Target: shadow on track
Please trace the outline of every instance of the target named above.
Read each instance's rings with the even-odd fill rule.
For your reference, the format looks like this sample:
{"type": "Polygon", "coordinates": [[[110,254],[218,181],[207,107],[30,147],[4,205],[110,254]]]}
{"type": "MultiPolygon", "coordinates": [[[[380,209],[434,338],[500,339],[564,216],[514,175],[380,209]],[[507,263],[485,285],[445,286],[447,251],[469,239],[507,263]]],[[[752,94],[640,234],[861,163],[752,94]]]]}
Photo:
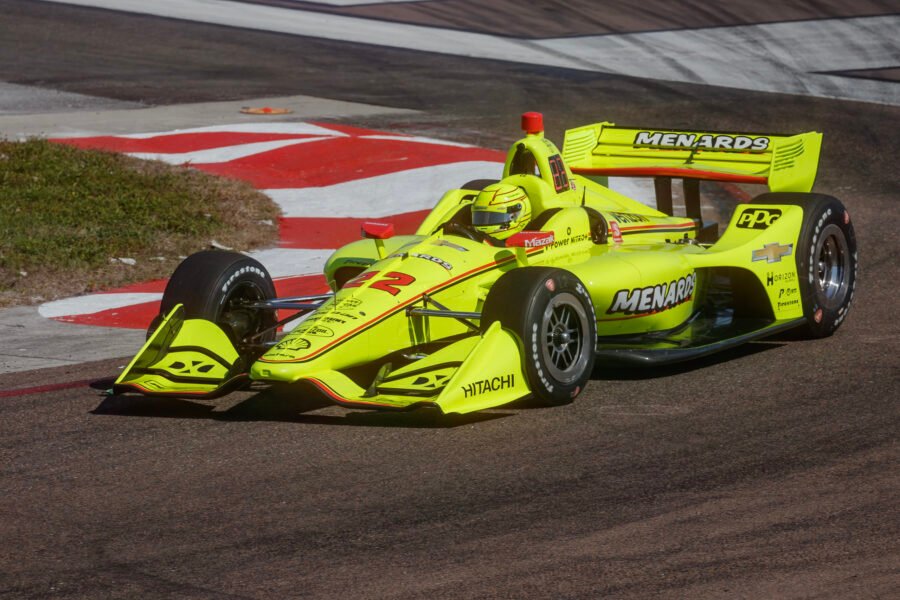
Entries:
{"type": "MultiPolygon", "coordinates": [[[[443,415],[439,411],[422,408],[406,412],[376,411],[357,411],[349,408],[344,415],[307,414],[324,408],[336,406],[332,402],[318,396],[305,386],[277,386],[258,392],[244,392],[239,394],[247,397],[223,410],[211,401],[202,401],[162,397],[151,397],[136,395],[107,395],[91,413],[97,415],[187,419],[204,419],[235,422],[248,421],[286,422],[340,426],[390,427],[397,428],[452,428],[512,416],[513,412],[505,411],[477,412],[464,415],[443,415]]],[[[90,385],[96,389],[109,389],[109,380],[100,380],[90,385]]]]}
{"type": "MultiPolygon", "coordinates": [[[[319,414],[314,411],[335,406],[332,402],[318,395],[314,388],[301,384],[275,386],[258,391],[234,392],[244,398],[224,409],[211,400],[207,401],[134,395],[107,395],[91,413],[97,415],[185,419],[203,419],[234,422],[249,421],[263,421],[342,426],[409,428],[451,428],[513,416],[519,411],[544,408],[527,399],[512,402],[501,409],[481,411],[464,415],[443,415],[436,409],[421,408],[405,412],[395,411],[346,409],[343,415],[319,414]]],[[[710,356],[686,362],[659,366],[609,365],[596,365],[592,375],[591,381],[632,381],[656,379],[698,370],[784,346],[781,342],[765,341],[751,343],[710,356]]],[[[104,379],[93,382],[90,387],[100,390],[109,390],[113,380],[104,379]]]]}
{"type": "Polygon", "coordinates": [[[602,364],[599,360],[595,365],[591,380],[595,381],[600,380],[625,381],[646,380],[678,375],[714,366],[781,347],[785,343],[778,341],[770,339],[752,342],[711,355],[683,362],[663,365],[637,365],[629,363],[612,363],[602,364]]]}

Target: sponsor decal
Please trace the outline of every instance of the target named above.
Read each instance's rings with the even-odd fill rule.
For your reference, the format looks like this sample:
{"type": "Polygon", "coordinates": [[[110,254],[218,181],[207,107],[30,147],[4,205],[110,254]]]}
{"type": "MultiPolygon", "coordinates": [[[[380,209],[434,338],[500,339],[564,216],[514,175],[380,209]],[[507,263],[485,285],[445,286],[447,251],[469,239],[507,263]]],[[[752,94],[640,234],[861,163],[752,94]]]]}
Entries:
{"type": "Polygon", "coordinates": [[[780,209],[747,208],[741,213],[736,224],[737,228],[754,229],[766,229],[781,217],[782,213],[780,209]]]}
{"type": "Polygon", "coordinates": [[[357,258],[348,258],[340,261],[338,266],[346,266],[367,267],[375,263],[375,259],[357,258]]]}
{"type": "Polygon", "coordinates": [[[497,391],[504,389],[511,388],[515,385],[515,378],[514,374],[503,375],[472,382],[466,386],[461,386],[461,390],[464,394],[464,398],[479,395],[490,392],[497,391]]]}
{"type": "Polygon", "coordinates": [[[791,297],[799,294],[799,289],[795,287],[790,287],[786,288],[781,288],[779,291],[778,298],[780,299],[786,297],[791,297]]]}
{"type": "Polygon", "coordinates": [[[776,284],[787,283],[796,281],[798,275],[794,272],[776,273],[771,271],[767,273],[766,282],[766,286],[773,286],[776,284]]]}
{"type": "Polygon", "coordinates": [[[293,331],[298,335],[320,337],[333,337],[334,333],[331,328],[323,325],[316,324],[306,324],[310,320],[308,319],[293,331]]]}
{"type": "Polygon", "coordinates": [[[622,313],[626,315],[655,313],[672,308],[685,302],[691,300],[696,283],[696,273],[692,273],[676,280],[647,287],[619,290],[615,295],[612,303],[606,312],[607,314],[622,313]]]}
{"type": "Polygon", "coordinates": [[[687,149],[703,148],[717,150],[748,150],[763,151],[769,148],[770,138],[763,136],[754,137],[743,135],[717,134],[700,134],[658,131],[641,131],[636,134],[633,143],[635,147],[648,146],[687,149]]]}
{"type": "Polygon", "coordinates": [[[610,227],[613,239],[615,243],[622,243],[623,241],[622,233],[617,221],[610,221],[610,227]]]}
{"type": "Polygon", "coordinates": [[[442,259],[439,258],[432,255],[419,253],[410,253],[410,257],[418,258],[429,261],[438,265],[449,271],[453,270],[452,269],[452,265],[442,259]]]}
{"type": "Polygon", "coordinates": [[[277,350],[296,351],[301,350],[305,350],[309,348],[311,344],[310,341],[302,337],[296,336],[292,336],[283,340],[274,347],[277,350]]]}
{"type": "Polygon", "coordinates": [[[796,299],[783,301],[778,300],[777,305],[778,310],[782,310],[794,307],[799,306],[800,302],[799,298],[796,299]]]}
{"type": "Polygon", "coordinates": [[[433,245],[438,246],[447,247],[463,252],[468,252],[468,249],[462,246],[449,241],[442,239],[433,241],[433,245]]]}
{"type": "Polygon", "coordinates": [[[569,189],[570,189],[570,183],[562,160],[560,154],[554,154],[548,158],[548,161],[554,184],[555,192],[560,193],[569,189]]]}
{"type": "Polygon", "coordinates": [[[627,224],[630,223],[646,223],[650,222],[650,219],[644,215],[629,213],[611,212],[613,213],[608,213],[619,223],[627,224]]]}
{"type": "Polygon", "coordinates": [[[363,303],[360,299],[352,297],[348,298],[345,298],[337,303],[336,308],[340,310],[351,310],[359,307],[363,303]]]}
{"type": "Polygon", "coordinates": [[[391,272],[385,273],[381,276],[381,272],[377,271],[371,271],[363,273],[345,284],[344,288],[360,287],[369,280],[376,279],[369,288],[387,292],[394,296],[400,293],[400,287],[405,287],[416,281],[413,276],[399,272],[391,272]]]}
{"type": "Polygon", "coordinates": [[[782,257],[792,255],[792,244],[782,245],[776,242],[765,245],[762,249],[752,251],[752,262],[760,261],[764,260],[769,263],[781,262],[782,257]]]}
{"type": "MultiPolygon", "coordinates": [[[[247,273],[252,273],[265,280],[265,275],[264,271],[257,267],[253,266],[245,266],[233,273],[223,285],[221,291],[225,294],[231,286],[235,279],[247,273]]],[[[228,298],[223,296],[221,302],[224,302],[228,298]]]]}
{"type": "Polygon", "coordinates": [[[558,240],[554,241],[552,244],[552,249],[555,249],[572,245],[592,239],[589,233],[584,234],[579,234],[558,240]]]}
{"type": "MultiPolygon", "coordinates": [[[[337,324],[343,324],[347,322],[347,320],[335,316],[331,313],[323,313],[321,314],[315,314],[307,318],[304,322],[315,322],[337,324]]],[[[356,317],[351,317],[352,319],[356,319],[356,317]]]]}

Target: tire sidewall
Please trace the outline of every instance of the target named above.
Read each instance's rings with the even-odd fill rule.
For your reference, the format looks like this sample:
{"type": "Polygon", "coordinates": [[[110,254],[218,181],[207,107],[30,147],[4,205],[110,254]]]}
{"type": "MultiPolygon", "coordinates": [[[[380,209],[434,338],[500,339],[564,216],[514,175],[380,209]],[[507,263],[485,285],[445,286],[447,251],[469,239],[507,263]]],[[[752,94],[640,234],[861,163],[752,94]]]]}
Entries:
{"type": "Polygon", "coordinates": [[[812,337],[825,337],[831,335],[841,324],[847,315],[855,293],[858,270],[858,255],[855,234],[849,214],[840,202],[832,197],[815,202],[804,216],[804,223],[798,243],[797,265],[802,304],[808,332],[812,337]],[[843,233],[849,254],[849,267],[845,275],[848,278],[846,292],[843,299],[837,306],[829,307],[820,304],[817,291],[817,249],[821,239],[821,235],[829,225],[835,225],[843,233]]]}
{"type": "MultiPolygon", "coordinates": [[[[240,253],[220,251],[203,251],[190,256],[182,262],[173,274],[166,287],[161,304],[161,314],[165,315],[180,303],[184,306],[185,318],[203,319],[219,323],[222,316],[225,304],[235,291],[242,286],[254,286],[263,300],[275,298],[274,282],[263,265],[256,260],[240,253]]],[[[276,320],[275,310],[260,315],[265,326],[273,325],[276,320]]],[[[263,337],[263,342],[274,338],[274,331],[263,337]]],[[[223,327],[237,343],[232,332],[223,327]]]]}
{"type": "Polygon", "coordinates": [[[491,290],[491,294],[498,294],[486,302],[481,326],[485,329],[494,321],[499,320],[504,327],[514,332],[521,342],[525,374],[534,397],[540,403],[546,405],[557,405],[571,402],[585,387],[593,370],[596,335],[596,320],[591,298],[582,282],[573,274],[561,269],[541,267],[522,267],[504,274],[491,290]],[[581,329],[582,347],[577,359],[581,369],[571,382],[563,382],[554,377],[550,371],[544,354],[543,323],[553,299],[564,294],[570,294],[578,303],[586,318],[581,329]]]}
{"type": "Polygon", "coordinates": [[[803,220],[796,250],[797,273],[804,318],[806,322],[804,329],[807,336],[813,338],[827,337],[834,333],[846,318],[856,290],[859,269],[857,243],[853,225],[849,212],[837,198],[822,194],[791,192],[765,193],[754,199],[753,204],[783,204],[800,206],[803,210],[803,220]],[[850,264],[847,273],[847,291],[841,303],[832,308],[821,306],[818,301],[816,280],[817,250],[821,235],[829,225],[834,225],[843,233],[849,254],[850,264]]]}

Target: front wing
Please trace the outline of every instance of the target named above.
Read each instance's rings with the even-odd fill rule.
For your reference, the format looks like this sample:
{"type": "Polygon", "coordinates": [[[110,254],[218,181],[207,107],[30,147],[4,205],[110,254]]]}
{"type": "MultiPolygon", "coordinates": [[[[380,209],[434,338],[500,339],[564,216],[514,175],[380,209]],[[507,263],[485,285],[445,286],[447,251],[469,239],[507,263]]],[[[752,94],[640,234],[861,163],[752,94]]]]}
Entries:
{"type": "MultiPolygon", "coordinates": [[[[531,394],[523,370],[521,345],[515,335],[494,323],[484,332],[457,341],[425,357],[394,370],[386,362],[368,387],[362,387],[347,375],[337,370],[312,371],[296,380],[308,382],[336,403],[347,406],[404,410],[426,406],[438,407],[443,413],[466,413],[502,405],[531,394]]],[[[180,305],[173,309],[116,381],[114,387],[116,393],[137,392],[147,395],[204,398],[217,397],[249,382],[248,368],[224,331],[212,322],[200,319],[184,319],[184,309],[180,305]]]]}

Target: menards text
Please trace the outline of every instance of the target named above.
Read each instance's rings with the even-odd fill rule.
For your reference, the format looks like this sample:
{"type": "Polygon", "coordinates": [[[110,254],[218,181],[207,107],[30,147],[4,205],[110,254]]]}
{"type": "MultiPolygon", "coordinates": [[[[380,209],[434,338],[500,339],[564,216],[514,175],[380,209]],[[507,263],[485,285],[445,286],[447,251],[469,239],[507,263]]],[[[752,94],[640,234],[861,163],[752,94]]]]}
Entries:
{"type": "Polygon", "coordinates": [[[618,290],[606,314],[622,313],[626,315],[655,313],[671,308],[691,299],[696,283],[696,273],[692,273],[686,276],[670,282],[641,288],[636,288],[629,290],[618,290]]]}
{"type": "Polygon", "coordinates": [[[655,132],[643,131],[637,133],[633,142],[635,146],[660,146],[690,149],[696,147],[712,149],[747,150],[755,150],[760,151],[765,150],[769,147],[770,139],[766,137],[758,137],[752,138],[744,135],[675,133],[671,132],[655,132]]]}

